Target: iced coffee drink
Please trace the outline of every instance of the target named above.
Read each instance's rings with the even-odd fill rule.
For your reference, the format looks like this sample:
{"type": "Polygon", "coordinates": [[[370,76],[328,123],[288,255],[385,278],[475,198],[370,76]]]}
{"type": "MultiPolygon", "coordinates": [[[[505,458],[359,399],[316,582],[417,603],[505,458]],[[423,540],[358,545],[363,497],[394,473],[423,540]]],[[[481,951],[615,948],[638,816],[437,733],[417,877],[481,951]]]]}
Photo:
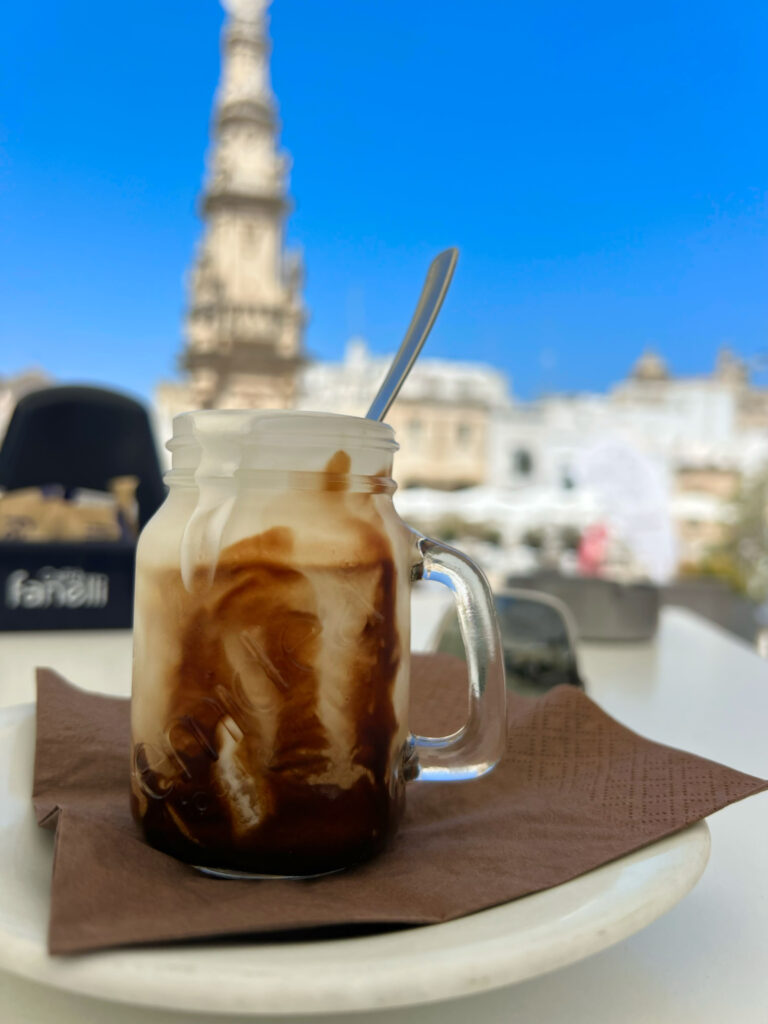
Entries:
{"type": "Polygon", "coordinates": [[[409,659],[409,589],[413,567],[421,560],[416,537],[397,517],[392,502],[391,462],[395,445],[390,427],[350,417],[291,413],[189,413],[175,420],[169,497],[142,534],[137,557],[132,725],[131,795],[134,812],[150,844],[178,858],[208,869],[285,876],[318,874],[352,865],[380,851],[394,832],[402,810],[406,777],[417,774],[407,723],[409,659]]]}

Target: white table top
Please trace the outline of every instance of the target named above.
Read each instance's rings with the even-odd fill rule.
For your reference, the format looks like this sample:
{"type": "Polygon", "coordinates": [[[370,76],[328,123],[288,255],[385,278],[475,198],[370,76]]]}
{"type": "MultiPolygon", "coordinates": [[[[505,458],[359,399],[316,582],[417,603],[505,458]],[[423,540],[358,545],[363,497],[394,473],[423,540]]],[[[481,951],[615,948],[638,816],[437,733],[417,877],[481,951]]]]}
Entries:
{"type": "MultiPolygon", "coordinates": [[[[701,882],[684,901],[650,927],[602,953],[549,975],[481,996],[407,1010],[343,1016],[343,1024],[455,1024],[524,1021],[533,1024],[590,1024],[620,1021],[624,1024],[677,1024],[681,1022],[767,1024],[768,1011],[768,792],[726,809],[711,818],[712,856],[701,882]]],[[[648,737],[681,747],[759,776],[768,777],[768,666],[745,645],[686,611],[665,609],[655,642],[644,645],[587,645],[582,650],[582,666],[590,694],[607,712],[648,737]]],[[[0,706],[34,699],[33,666],[50,665],[81,686],[127,695],[130,687],[130,634],[118,632],[0,634],[0,706]]],[[[64,994],[0,973],[0,1023],[5,1024],[178,1024],[203,1018],[116,1005],[64,994]]],[[[205,1017],[206,1024],[223,1024],[234,1019],[205,1017]]]]}

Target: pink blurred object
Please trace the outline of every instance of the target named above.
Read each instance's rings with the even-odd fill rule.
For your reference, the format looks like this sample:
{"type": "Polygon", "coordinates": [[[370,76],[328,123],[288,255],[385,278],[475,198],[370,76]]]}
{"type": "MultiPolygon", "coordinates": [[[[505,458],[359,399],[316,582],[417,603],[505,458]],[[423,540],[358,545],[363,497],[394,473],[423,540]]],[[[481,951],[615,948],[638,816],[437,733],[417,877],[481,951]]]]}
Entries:
{"type": "Polygon", "coordinates": [[[608,541],[608,530],[603,524],[596,524],[586,528],[582,535],[578,551],[578,566],[582,575],[591,576],[599,576],[605,560],[608,541]]]}

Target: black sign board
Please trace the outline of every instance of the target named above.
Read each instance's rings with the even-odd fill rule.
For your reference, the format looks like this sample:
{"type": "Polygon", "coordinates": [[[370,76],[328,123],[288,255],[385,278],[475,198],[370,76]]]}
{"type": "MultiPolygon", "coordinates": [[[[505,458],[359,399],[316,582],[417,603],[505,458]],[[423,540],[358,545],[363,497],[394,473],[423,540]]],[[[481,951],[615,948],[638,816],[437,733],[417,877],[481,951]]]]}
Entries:
{"type": "Polygon", "coordinates": [[[28,630],[95,629],[130,628],[132,623],[135,543],[117,542],[63,543],[22,543],[0,542],[0,631],[28,630]]]}

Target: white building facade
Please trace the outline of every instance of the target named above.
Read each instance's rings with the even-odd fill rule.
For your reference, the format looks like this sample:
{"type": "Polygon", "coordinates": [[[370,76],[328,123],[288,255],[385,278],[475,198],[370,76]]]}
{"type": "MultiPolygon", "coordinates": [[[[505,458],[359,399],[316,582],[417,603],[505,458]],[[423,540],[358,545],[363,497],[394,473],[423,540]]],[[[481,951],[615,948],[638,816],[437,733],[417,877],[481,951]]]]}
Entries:
{"type": "Polygon", "coordinates": [[[401,511],[426,524],[438,524],[448,516],[474,523],[484,520],[497,528],[507,548],[532,535],[571,528],[580,531],[602,523],[642,562],[654,561],[659,579],[671,575],[679,563],[696,563],[725,536],[732,517],[731,501],[741,483],[768,467],[768,395],[750,387],[739,362],[729,353],[723,353],[712,377],[672,379],[660,357],[646,352],[627,379],[606,394],[553,396],[528,403],[499,402],[491,405],[487,433],[489,444],[483,490],[438,499],[424,492],[399,496],[401,511]]]}
{"type": "MultiPolygon", "coordinates": [[[[427,358],[418,360],[387,417],[401,446],[395,460],[395,472],[400,488],[420,486],[445,491],[482,485],[488,478],[488,455],[492,448],[490,429],[494,411],[508,407],[510,400],[507,379],[500,371],[486,365],[427,358]]],[[[370,353],[364,341],[358,338],[348,344],[343,363],[314,363],[303,371],[299,407],[364,416],[392,361],[393,355],[377,356],[370,353]]]]}

